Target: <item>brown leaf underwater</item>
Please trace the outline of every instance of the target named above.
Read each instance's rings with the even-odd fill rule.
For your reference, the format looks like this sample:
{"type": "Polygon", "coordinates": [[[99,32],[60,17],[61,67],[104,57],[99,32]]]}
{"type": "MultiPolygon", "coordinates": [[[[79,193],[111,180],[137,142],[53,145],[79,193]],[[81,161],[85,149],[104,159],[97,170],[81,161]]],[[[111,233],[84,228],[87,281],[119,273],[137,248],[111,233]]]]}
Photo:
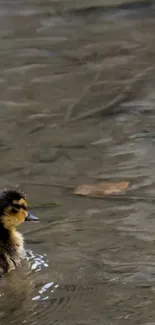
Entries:
{"type": "Polygon", "coordinates": [[[123,182],[104,182],[96,184],[82,184],[76,187],[73,194],[78,195],[93,197],[101,197],[107,195],[113,194],[117,194],[127,189],[129,185],[129,182],[125,181],[123,182]]]}

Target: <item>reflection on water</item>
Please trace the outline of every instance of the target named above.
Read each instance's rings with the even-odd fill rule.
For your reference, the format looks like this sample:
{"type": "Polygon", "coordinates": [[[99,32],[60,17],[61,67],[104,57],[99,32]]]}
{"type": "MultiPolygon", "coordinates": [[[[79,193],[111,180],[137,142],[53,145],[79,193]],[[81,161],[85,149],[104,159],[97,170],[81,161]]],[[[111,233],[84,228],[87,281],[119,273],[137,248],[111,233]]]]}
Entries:
{"type": "Polygon", "coordinates": [[[1,280],[0,293],[0,325],[12,324],[45,325],[55,324],[108,325],[135,324],[151,325],[155,324],[155,241],[155,198],[155,152],[154,148],[155,102],[155,57],[154,53],[155,35],[154,8],[145,10],[115,11],[104,11],[102,7],[88,9],[88,1],[79,1],[77,5],[84,8],[78,11],[72,7],[73,1],[33,1],[0,1],[0,38],[1,42],[0,61],[0,144],[1,158],[0,169],[1,187],[9,185],[21,185],[35,209],[35,213],[40,219],[40,225],[23,225],[21,230],[25,235],[27,258],[23,265],[1,280]],[[84,183],[88,184],[110,179],[116,181],[130,181],[130,190],[124,195],[98,199],[74,196],[72,190],[76,186],[84,183]]]}
{"type": "Polygon", "coordinates": [[[32,300],[45,300],[50,298],[51,294],[48,295],[48,290],[50,287],[50,293],[53,293],[54,291],[58,286],[59,285],[54,285],[54,283],[52,282],[50,283],[48,283],[41,287],[41,288],[38,293],[38,296],[33,297],[32,300]]]}
{"type": "MultiPolygon", "coordinates": [[[[47,268],[49,265],[48,266],[47,254],[40,255],[32,252],[32,250],[28,250],[27,253],[27,259],[30,265],[31,270],[37,272],[41,271],[43,267],[47,268]]],[[[35,296],[31,299],[34,300],[45,300],[49,298],[50,298],[50,293],[53,293],[55,289],[59,287],[59,285],[52,282],[50,282],[41,286],[41,284],[37,284],[36,286],[37,288],[40,287],[38,290],[38,295],[35,296]],[[49,290],[50,288],[50,292],[49,290]]]]}
{"type": "Polygon", "coordinates": [[[50,266],[48,264],[48,260],[46,261],[45,259],[47,255],[47,254],[40,255],[32,252],[32,250],[28,250],[27,253],[27,259],[29,262],[31,266],[31,269],[36,271],[34,272],[36,272],[40,271],[42,267],[46,267],[50,266]]]}

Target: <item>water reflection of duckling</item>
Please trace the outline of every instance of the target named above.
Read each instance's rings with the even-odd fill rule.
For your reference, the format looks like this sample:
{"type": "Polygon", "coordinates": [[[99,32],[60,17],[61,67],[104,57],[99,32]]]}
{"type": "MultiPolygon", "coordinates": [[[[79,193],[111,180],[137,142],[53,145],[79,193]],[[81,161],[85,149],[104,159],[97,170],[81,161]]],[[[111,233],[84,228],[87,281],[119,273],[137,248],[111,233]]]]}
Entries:
{"type": "Polygon", "coordinates": [[[16,227],[25,221],[25,220],[30,221],[38,221],[38,218],[33,216],[30,212],[27,211],[27,205],[26,198],[25,194],[17,190],[5,190],[0,193],[0,278],[6,274],[20,264],[22,260],[25,256],[23,236],[18,232],[16,231],[16,227]]]}

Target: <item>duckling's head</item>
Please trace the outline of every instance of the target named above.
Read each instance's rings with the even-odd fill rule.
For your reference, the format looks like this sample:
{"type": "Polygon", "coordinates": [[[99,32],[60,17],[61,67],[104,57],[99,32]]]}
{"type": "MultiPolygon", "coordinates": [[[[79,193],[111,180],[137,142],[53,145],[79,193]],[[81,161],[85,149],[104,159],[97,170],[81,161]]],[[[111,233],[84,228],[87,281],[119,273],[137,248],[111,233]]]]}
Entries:
{"type": "Polygon", "coordinates": [[[7,189],[0,193],[0,224],[2,224],[4,228],[8,229],[15,228],[26,220],[27,221],[33,221],[35,222],[39,220],[38,218],[34,216],[29,212],[27,208],[27,203],[26,196],[23,192],[16,190],[12,189],[7,190],[7,189]]]}

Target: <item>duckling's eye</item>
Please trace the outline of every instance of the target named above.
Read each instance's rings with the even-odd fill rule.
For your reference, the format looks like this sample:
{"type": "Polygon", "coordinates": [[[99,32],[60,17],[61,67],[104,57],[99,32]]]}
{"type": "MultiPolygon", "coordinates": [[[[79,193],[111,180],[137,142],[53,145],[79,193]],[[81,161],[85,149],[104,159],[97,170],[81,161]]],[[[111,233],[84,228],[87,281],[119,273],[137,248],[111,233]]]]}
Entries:
{"type": "Polygon", "coordinates": [[[14,214],[18,212],[19,212],[20,209],[25,209],[23,210],[27,211],[27,207],[26,209],[25,205],[13,204],[12,203],[12,207],[11,212],[14,214]]]}
{"type": "Polygon", "coordinates": [[[20,205],[20,208],[25,209],[23,210],[27,211],[27,209],[25,205],[20,205]]]}
{"type": "Polygon", "coordinates": [[[18,210],[14,208],[13,208],[12,207],[11,212],[14,214],[18,212],[18,210]]]}

